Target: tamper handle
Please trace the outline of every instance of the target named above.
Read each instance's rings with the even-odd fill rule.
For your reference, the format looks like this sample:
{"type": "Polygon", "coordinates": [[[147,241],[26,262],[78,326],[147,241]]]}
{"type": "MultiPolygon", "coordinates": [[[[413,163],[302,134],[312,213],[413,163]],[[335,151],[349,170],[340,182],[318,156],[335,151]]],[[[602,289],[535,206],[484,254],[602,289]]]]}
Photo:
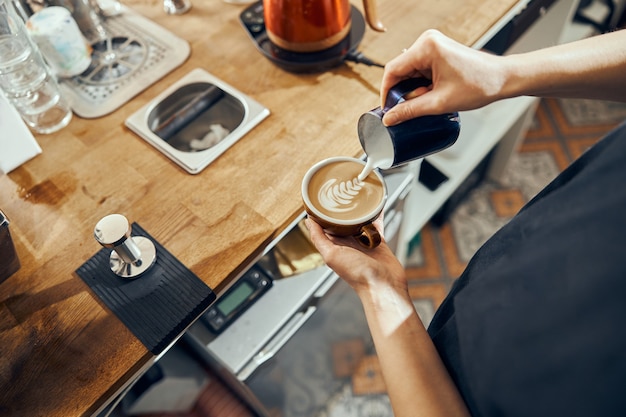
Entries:
{"type": "Polygon", "coordinates": [[[125,216],[118,214],[111,214],[102,218],[96,225],[94,229],[94,238],[103,246],[109,248],[113,248],[124,242],[130,235],[130,230],[129,223],[125,216]]]}
{"type": "Polygon", "coordinates": [[[154,245],[149,239],[142,237],[131,237],[131,227],[126,217],[120,214],[111,214],[102,218],[96,225],[94,229],[94,237],[103,247],[113,249],[110,258],[110,267],[116,274],[125,278],[134,278],[145,271],[154,264],[156,257],[156,253],[154,245]]]}

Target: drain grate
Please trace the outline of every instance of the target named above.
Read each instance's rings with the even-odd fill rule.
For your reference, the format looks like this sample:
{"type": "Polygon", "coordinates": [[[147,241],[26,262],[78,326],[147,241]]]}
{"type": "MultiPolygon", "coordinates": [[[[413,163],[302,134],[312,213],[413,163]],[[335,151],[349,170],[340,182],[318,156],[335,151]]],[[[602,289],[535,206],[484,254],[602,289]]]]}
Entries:
{"type": "Polygon", "coordinates": [[[86,71],[77,76],[62,80],[61,85],[72,106],[74,113],[80,117],[89,118],[101,117],[115,110],[184,62],[190,53],[189,43],[177,37],[162,27],[125,7],[121,14],[106,19],[103,25],[109,37],[93,44],[92,63],[86,71]]]}
{"type": "Polygon", "coordinates": [[[138,40],[128,37],[112,37],[92,45],[93,49],[92,56],[92,65],[78,78],[87,85],[106,85],[120,81],[129,76],[142,67],[148,53],[146,46],[138,40]]]}

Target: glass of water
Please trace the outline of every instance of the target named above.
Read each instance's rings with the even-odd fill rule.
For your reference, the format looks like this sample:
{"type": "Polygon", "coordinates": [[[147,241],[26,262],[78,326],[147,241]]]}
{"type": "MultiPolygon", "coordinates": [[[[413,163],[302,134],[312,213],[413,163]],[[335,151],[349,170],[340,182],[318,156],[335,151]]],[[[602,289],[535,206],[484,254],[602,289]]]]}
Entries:
{"type": "Polygon", "coordinates": [[[27,32],[24,23],[16,14],[12,4],[9,0],[0,0],[0,89],[10,103],[14,105],[28,126],[35,132],[45,134],[54,132],[66,126],[72,118],[72,112],[68,103],[62,96],[56,80],[44,62],[39,50],[27,32]]]}

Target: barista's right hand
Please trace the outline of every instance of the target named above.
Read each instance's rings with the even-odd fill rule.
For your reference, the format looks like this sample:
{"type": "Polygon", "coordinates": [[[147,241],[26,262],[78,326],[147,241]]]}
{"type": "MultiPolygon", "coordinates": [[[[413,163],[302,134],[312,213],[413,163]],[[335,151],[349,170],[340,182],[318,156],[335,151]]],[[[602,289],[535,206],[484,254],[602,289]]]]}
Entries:
{"type": "Polygon", "coordinates": [[[383,107],[389,89],[401,81],[408,78],[424,77],[432,80],[432,86],[428,88],[420,88],[413,94],[409,94],[406,101],[395,106],[383,117],[383,124],[390,126],[417,117],[427,115],[434,115],[478,108],[498,99],[505,79],[502,69],[501,57],[467,47],[447,37],[438,31],[430,29],[424,32],[411,47],[386,64],[380,92],[383,107]]]}

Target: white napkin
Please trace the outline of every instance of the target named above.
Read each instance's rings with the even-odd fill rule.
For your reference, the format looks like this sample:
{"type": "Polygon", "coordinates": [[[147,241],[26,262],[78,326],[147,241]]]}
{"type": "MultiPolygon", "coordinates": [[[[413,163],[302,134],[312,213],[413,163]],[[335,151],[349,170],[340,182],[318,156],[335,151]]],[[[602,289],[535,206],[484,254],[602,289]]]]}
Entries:
{"type": "Polygon", "coordinates": [[[4,96],[0,92],[0,173],[8,173],[30,159],[42,152],[40,147],[15,108],[8,102],[4,96]]]}

